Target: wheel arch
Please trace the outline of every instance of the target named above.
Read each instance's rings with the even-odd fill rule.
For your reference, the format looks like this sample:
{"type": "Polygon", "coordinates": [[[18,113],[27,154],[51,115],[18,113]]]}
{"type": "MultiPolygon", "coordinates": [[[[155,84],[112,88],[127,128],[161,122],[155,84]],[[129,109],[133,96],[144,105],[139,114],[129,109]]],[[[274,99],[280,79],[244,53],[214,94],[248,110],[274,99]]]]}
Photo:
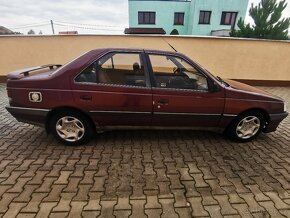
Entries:
{"type": "Polygon", "coordinates": [[[238,117],[244,114],[249,112],[254,111],[261,113],[264,117],[266,122],[268,123],[270,121],[270,117],[268,112],[264,109],[263,108],[259,108],[255,107],[256,108],[250,108],[239,113],[237,117],[238,117]]]}
{"type": "Polygon", "coordinates": [[[94,129],[95,129],[96,125],[93,121],[89,114],[86,112],[77,108],[68,106],[61,106],[63,107],[58,107],[51,110],[47,115],[45,121],[45,129],[47,133],[50,133],[50,129],[49,122],[54,115],[62,111],[73,111],[81,114],[86,117],[94,129]]]}
{"type": "Polygon", "coordinates": [[[262,108],[255,107],[253,108],[249,108],[240,112],[241,113],[238,113],[236,117],[229,122],[225,128],[224,127],[223,133],[226,133],[228,129],[234,121],[244,114],[252,111],[258,112],[262,114],[265,119],[266,125],[270,122],[270,118],[269,114],[266,110],[262,108]]]}
{"type": "Polygon", "coordinates": [[[228,125],[225,129],[224,132],[231,140],[238,142],[248,142],[252,140],[257,137],[267,124],[269,120],[269,114],[265,110],[258,108],[250,108],[248,109],[243,111],[238,114],[228,125]],[[245,128],[246,134],[245,136],[241,129],[242,135],[240,136],[237,132],[237,128],[240,122],[250,116],[254,116],[258,117],[259,121],[260,121],[259,124],[254,126],[254,130],[250,125],[250,129],[248,125],[245,128]]]}

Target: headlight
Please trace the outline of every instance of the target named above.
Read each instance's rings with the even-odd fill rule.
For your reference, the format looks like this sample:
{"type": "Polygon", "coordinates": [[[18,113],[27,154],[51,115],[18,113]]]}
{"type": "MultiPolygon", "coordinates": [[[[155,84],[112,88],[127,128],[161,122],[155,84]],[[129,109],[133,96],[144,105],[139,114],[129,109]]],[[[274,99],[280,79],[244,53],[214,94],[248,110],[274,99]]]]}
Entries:
{"type": "Polygon", "coordinates": [[[287,107],[285,101],[284,103],[284,112],[288,111],[287,110],[287,107]]]}

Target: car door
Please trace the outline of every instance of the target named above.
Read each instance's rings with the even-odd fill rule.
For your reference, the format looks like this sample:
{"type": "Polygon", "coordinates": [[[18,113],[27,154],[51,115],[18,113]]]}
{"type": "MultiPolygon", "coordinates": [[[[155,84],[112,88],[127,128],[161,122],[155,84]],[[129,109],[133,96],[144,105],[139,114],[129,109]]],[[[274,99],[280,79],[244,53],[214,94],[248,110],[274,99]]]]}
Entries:
{"type": "Polygon", "coordinates": [[[152,53],[148,53],[148,61],[151,65],[151,69],[153,88],[153,114],[152,125],[157,126],[187,126],[214,127],[218,126],[219,121],[223,112],[225,102],[223,89],[217,90],[213,92],[209,90],[210,77],[203,72],[191,63],[180,56],[152,53]]]}
{"type": "Polygon", "coordinates": [[[147,68],[144,59],[143,52],[132,52],[117,51],[108,53],[93,63],[75,77],[73,84],[74,98],[77,105],[89,113],[96,123],[100,126],[147,126],[151,125],[152,111],[152,92],[149,82],[147,68]]]}

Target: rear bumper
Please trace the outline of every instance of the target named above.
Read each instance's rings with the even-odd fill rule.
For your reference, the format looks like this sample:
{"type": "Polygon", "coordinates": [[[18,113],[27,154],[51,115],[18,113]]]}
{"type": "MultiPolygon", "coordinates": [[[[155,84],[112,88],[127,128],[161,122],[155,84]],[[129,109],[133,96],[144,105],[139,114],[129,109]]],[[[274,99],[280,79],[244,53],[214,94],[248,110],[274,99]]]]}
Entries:
{"type": "Polygon", "coordinates": [[[46,117],[50,110],[46,109],[29,108],[21,107],[17,107],[7,106],[6,109],[10,114],[18,120],[18,121],[35,125],[44,126],[46,121],[46,117]]]}
{"type": "Polygon", "coordinates": [[[276,130],[282,120],[286,118],[288,116],[288,112],[283,112],[285,113],[273,114],[269,114],[269,119],[270,117],[269,123],[263,131],[264,132],[266,133],[273,132],[276,130]]]}

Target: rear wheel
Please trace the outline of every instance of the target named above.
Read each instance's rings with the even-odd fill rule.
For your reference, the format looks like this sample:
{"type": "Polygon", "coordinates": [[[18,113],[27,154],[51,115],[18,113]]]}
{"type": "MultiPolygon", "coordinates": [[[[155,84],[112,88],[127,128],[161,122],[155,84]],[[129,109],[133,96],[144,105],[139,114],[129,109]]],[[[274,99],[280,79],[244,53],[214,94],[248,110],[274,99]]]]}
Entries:
{"type": "Polygon", "coordinates": [[[260,112],[256,111],[248,111],[238,116],[228,127],[226,131],[227,134],[229,138],[235,141],[242,142],[247,142],[252,140],[257,137],[264,127],[265,125],[265,119],[263,115],[260,112]]]}
{"type": "Polygon", "coordinates": [[[80,113],[73,111],[61,111],[53,116],[50,122],[50,127],[53,134],[56,138],[57,139],[61,142],[68,145],[78,145],[87,142],[92,138],[93,134],[94,133],[93,128],[90,122],[85,116],[80,113]]]}

